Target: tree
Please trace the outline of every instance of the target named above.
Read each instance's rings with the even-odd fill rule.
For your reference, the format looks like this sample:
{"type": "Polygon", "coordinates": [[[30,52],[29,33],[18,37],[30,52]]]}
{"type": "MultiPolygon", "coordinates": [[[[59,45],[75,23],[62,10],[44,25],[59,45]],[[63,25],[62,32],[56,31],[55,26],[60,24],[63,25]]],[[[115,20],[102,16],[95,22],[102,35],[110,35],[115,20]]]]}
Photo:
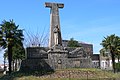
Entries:
{"type": "Polygon", "coordinates": [[[0,46],[5,49],[6,47],[8,50],[8,55],[9,69],[9,75],[11,72],[11,68],[12,54],[12,47],[15,45],[20,45],[17,43],[22,43],[23,39],[24,41],[23,35],[23,31],[19,29],[18,30],[19,25],[16,25],[13,20],[8,21],[4,20],[2,23],[1,25],[0,23],[0,46]]]}
{"type": "Polygon", "coordinates": [[[77,43],[79,42],[73,39],[75,38],[70,38],[70,39],[67,46],[70,47],[80,47],[79,43],[77,43]]]}
{"type": "Polygon", "coordinates": [[[103,39],[101,45],[107,50],[109,50],[109,52],[111,55],[113,67],[114,72],[115,74],[115,56],[117,53],[119,45],[120,47],[120,42],[119,37],[114,34],[111,35],[106,37],[104,37],[104,41],[103,39]]]}
{"type": "Polygon", "coordinates": [[[118,40],[119,42],[119,44],[116,48],[116,57],[118,58],[118,62],[120,62],[119,60],[120,58],[120,36],[118,40]]]}
{"type": "Polygon", "coordinates": [[[25,34],[25,40],[24,45],[27,47],[32,47],[30,46],[34,47],[32,46],[37,47],[43,47],[48,46],[48,33],[45,34],[45,28],[42,33],[38,32],[34,33],[30,31],[25,31],[26,36],[25,34]]]}
{"type": "Polygon", "coordinates": [[[13,61],[12,59],[13,65],[13,71],[16,71],[20,66],[21,61],[24,59],[25,59],[25,50],[22,44],[19,43],[18,42],[19,46],[15,45],[14,47],[13,45],[13,49],[12,53],[13,55],[12,57],[13,61]],[[14,65],[15,63],[15,67],[14,65]]]}
{"type": "MultiPolygon", "coordinates": [[[[12,66],[13,71],[15,71],[19,69],[20,65],[22,60],[25,59],[25,48],[24,50],[23,44],[19,43],[16,43],[20,45],[14,45],[12,48],[12,64],[13,68],[12,66]]],[[[4,55],[4,59],[6,59],[7,58],[8,60],[8,54],[7,56],[8,52],[8,49],[6,49],[4,55]]]]}
{"type": "Polygon", "coordinates": [[[106,56],[106,52],[105,48],[102,48],[100,51],[100,55],[105,57],[106,56]]]}

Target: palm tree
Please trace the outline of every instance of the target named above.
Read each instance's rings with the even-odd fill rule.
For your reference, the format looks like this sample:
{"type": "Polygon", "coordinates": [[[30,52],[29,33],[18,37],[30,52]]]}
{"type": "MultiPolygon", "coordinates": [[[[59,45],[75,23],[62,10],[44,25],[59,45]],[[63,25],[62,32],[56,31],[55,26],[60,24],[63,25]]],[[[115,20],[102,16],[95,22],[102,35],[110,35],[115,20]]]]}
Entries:
{"type": "Polygon", "coordinates": [[[119,43],[116,49],[116,54],[118,58],[118,62],[120,62],[119,60],[120,58],[120,37],[117,37],[119,42],[119,43]]]}
{"type": "Polygon", "coordinates": [[[18,29],[19,26],[16,26],[16,25],[13,20],[8,21],[4,20],[2,23],[1,25],[0,23],[0,43],[1,47],[5,49],[6,47],[8,50],[8,55],[9,69],[9,75],[11,72],[11,68],[12,54],[12,47],[15,45],[20,45],[16,43],[22,43],[23,38],[24,40],[22,30],[18,29]]]}
{"type": "MultiPolygon", "coordinates": [[[[23,46],[23,44],[17,43],[17,45],[14,45],[12,48],[12,61],[13,65],[12,63],[13,69],[12,67],[13,71],[14,71],[18,70],[20,66],[21,61],[24,59],[25,59],[25,50],[23,46]],[[19,45],[18,46],[18,44],[19,44],[19,45]]],[[[5,60],[7,58],[8,60],[8,49],[6,49],[4,55],[5,60]]]]}
{"type": "Polygon", "coordinates": [[[120,45],[119,38],[119,37],[114,34],[111,35],[106,37],[104,37],[104,41],[103,39],[101,44],[107,51],[108,49],[111,55],[112,61],[114,73],[115,73],[115,56],[117,52],[116,49],[119,45],[120,47],[119,43],[120,45]]]}
{"type": "Polygon", "coordinates": [[[100,53],[100,55],[105,57],[106,56],[105,52],[106,52],[105,48],[103,48],[99,51],[100,53]]]}
{"type": "Polygon", "coordinates": [[[18,45],[20,46],[15,45],[14,47],[13,45],[13,52],[12,50],[13,57],[12,55],[13,61],[13,65],[15,62],[15,69],[13,66],[13,70],[16,71],[20,65],[17,64],[21,64],[20,63],[25,57],[25,50],[22,44],[18,45]]]}

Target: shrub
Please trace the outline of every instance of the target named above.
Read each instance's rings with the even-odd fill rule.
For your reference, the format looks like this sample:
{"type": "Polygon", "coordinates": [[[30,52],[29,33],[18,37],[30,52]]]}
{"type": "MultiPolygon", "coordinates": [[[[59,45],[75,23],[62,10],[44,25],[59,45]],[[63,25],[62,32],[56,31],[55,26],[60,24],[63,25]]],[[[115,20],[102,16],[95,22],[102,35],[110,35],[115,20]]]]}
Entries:
{"type": "Polygon", "coordinates": [[[116,63],[115,66],[116,70],[119,71],[120,71],[120,63],[116,63]]]}

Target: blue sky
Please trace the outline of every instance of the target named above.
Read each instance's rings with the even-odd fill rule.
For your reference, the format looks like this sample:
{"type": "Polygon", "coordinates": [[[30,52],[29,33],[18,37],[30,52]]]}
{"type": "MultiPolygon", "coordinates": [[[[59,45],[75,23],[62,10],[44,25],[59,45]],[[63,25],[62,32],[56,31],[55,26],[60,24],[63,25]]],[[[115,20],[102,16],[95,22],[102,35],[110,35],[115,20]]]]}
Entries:
{"type": "MultiPolygon", "coordinates": [[[[71,0],[0,0],[0,24],[3,20],[7,20],[12,19],[14,20],[16,24],[20,26],[19,28],[21,29],[25,29],[25,31],[29,31],[33,33],[40,32],[38,33],[42,33],[45,28],[45,33],[48,34],[49,32],[50,14],[50,10],[49,8],[45,8],[44,3],[47,2],[57,2],[64,3],[64,8],[62,9],[60,9],[60,21],[62,34],[62,38],[65,39],[69,39],[72,37],[76,40],[84,42],[93,44],[94,48],[94,53],[99,53],[99,51],[101,48],[100,44],[101,42],[104,38],[103,37],[111,34],[115,34],[119,36],[120,36],[120,0],[73,0],[75,1],[71,0]]],[[[0,62],[2,62],[2,52],[0,52],[0,62]]]]}

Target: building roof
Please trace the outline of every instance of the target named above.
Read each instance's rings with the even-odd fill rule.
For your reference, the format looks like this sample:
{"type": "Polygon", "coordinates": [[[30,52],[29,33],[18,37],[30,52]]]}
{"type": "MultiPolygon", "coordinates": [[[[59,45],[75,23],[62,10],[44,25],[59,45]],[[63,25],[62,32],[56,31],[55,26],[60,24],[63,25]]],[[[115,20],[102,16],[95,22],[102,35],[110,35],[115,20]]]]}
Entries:
{"type": "MultiPolygon", "coordinates": [[[[85,44],[92,45],[92,44],[80,41],[78,41],[78,43],[83,44],[85,44]]],[[[69,40],[62,40],[62,42],[69,42],[69,40]]]]}

